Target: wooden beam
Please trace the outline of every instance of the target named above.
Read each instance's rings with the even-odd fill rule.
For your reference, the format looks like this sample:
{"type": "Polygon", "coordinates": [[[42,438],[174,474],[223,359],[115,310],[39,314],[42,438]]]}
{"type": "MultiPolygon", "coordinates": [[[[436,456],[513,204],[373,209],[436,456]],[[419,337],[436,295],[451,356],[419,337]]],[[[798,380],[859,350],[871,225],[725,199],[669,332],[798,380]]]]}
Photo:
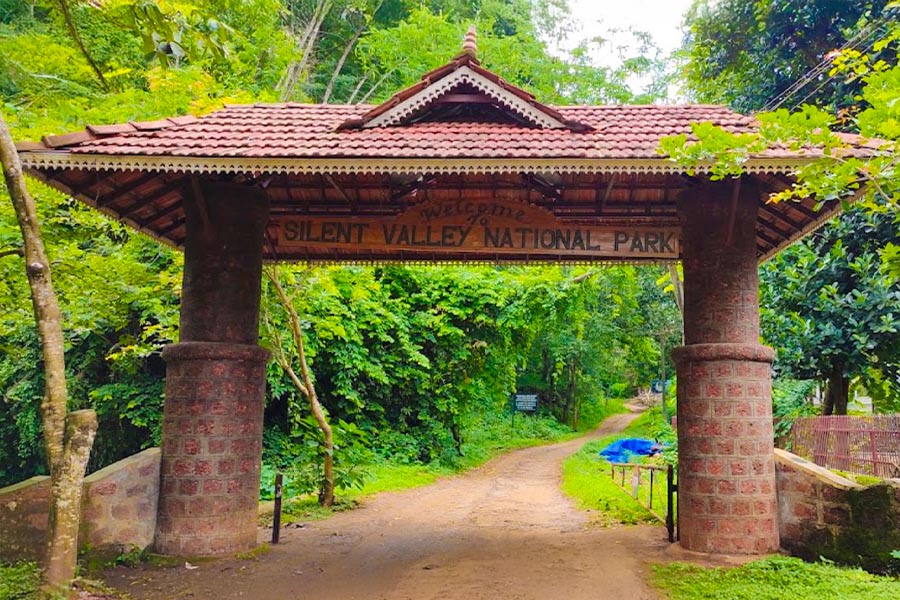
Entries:
{"type": "Polygon", "coordinates": [[[769,188],[779,193],[791,188],[792,186],[791,182],[786,181],[775,175],[771,174],[755,174],[753,177],[765,184],[769,188]]]}
{"type": "Polygon", "coordinates": [[[164,197],[174,191],[184,187],[182,180],[175,180],[170,182],[155,192],[153,196],[149,196],[133,202],[128,206],[118,210],[111,209],[124,218],[129,216],[148,206],[153,206],[156,201],[164,197]]]}
{"type": "Polygon", "coordinates": [[[767,243],[771,245],[773,248],[779,246],[779,241],[776,240],[768,236],[761,230],[757,228],[756,232],[756,236],[762,239],[767,243]]]}
{"type": "Polygon", "coordinates": [[[186,220],[183,216],[182,218],[178,219],[171,224],[167,227],[160,230],[157,234],[161,237],[165,237],[174,231],[186,224],[186,220]]]}
{"type": "MultiPolygon", "coordinates": [[[[598,210],[598,214],[602,214],[608,202],[610,197],[617,178],[617,174],[613,173],[610,177],[610,179],[607,185],[604,193],[598,210]]],[[[599,185],[597,189],[599,193],[599,185]]]]}
{"type": "MultiPolygon", "coordinates": [[[[113,180],[115,176],[106,178],[101,184],[112,188],[113,193],[108,195],[104,200],[97,200],[98,207],[105,207],[123,198],[129,198],[140,188],[155,180],[160,179],[165,180],[163,175],[159,173],[149,173],[140,177],[135,181],[124,187],[120,187],[115,184],[113,180]]],[[[140,195],[137,199],[133,198],[131,200],[143,199],[140,195]]]]}
{"type": "Polygon", "coordinates": [[[788,232],[783,231],[779,228],[772,222],[761,218],[757,218],[757,227],[761,226],[766,228],[780,237],[787,239],[791,236],[792,232],[788,231],[788,232]]]}
{"type": "Polygon", "coordinates": [[[804,226],[790,219],[780,211],[774,210],[767,204],[760,204],[760,211],[782,222],[792,228],[800,232],[804,226]]]}
{"type": "Polygon", "coordinates": [[[453,104],[457,103],[472,104],[493,104],[497,102],[493,99],[485,94],[476,94],[452,93],[450,94],[446,94],[437,99],[434,103],[441,104],[453,104]]]}
{"type": "Polygon", "coordinates": [[[791,202],[790,207],[795,210],[802,213],[806,217],[811,219],[816,220],[822,217],[825,213],[822,211],[815,211],[806,206],[801,202],[791,202]]]}
{"type": "Polygon", "coordinates": [[[137,222],[142,227],[147,227],[160,220],[183,208],[183,204],[182,201],[176,200],[170,206],[158,211],[150,216],[137,222]]]}
{"type": "Polygon", "coordinates": [[[356,211],[356,204],[355,200],[350,197],[337,183],[332,176],[327,173],[323,175],[324,179],[328,182],[351,207],[354,212],[356,211]]]}

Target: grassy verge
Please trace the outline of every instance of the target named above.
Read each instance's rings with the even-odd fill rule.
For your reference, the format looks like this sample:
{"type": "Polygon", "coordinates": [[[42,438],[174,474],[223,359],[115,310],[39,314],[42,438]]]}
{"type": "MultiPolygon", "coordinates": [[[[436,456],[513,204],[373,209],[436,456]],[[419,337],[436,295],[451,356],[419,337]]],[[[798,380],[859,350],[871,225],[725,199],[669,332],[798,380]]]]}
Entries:
{"type": "Polygon", "coordinates": [[[36,600],[39,596],[38,591],[40,584],[40,571],[34,563],[24,562],[13,565],[0,564],[0,600],[36,600]]]}
{"type": "Polygon", "coordinates": [[[622,435],[612,435],[585,444],[580,451],[566,459],[563,464],[563,491],[575,500],[579,508],[596,511],[595,523],[604,526],[619,524],[634,524],[657,521],[650,513],[611,479],[606,461],[597,456],[597,452],[622,435]]]}
{"type": "Polygon", "coordinates": [[[692,564],[676,563],[655,566],[652,580],[655,586],[666,593],[670,600],[807,600],[812,598],[850,600],[895,600],[900,597],[900,582],[892,578],[872,575],[858,569],[844,568],[825,563],[806,563],[799,559],[777,556],[733,568],[706,568],[692,564]]]}
{"type": "MultiPolygon", "coordinates": [[[[575,500],[579,508],[596,511],[594,522],[602,527],[617,524],[634,524],[658,521],[646,508],[618,485],[610,476],[609,463],[598,455],[599,451],[615,440],[627,437],[654,437],[661,421],[659,409],[650,409],[640,416],[620,433],[586,443],[581,449],[563,462],[563,491],[575,500]]],[[[655,512],[665,515],[665,483],[664,474],[658,473],[659,478],[654,481],[653,503],[655,512]]],[[[650,486],[642,484],[640,491],[641,500],[648,505],[650,486]]],[[[630,479],[630,473],[626,472],[626,486],[630,479]]]]}

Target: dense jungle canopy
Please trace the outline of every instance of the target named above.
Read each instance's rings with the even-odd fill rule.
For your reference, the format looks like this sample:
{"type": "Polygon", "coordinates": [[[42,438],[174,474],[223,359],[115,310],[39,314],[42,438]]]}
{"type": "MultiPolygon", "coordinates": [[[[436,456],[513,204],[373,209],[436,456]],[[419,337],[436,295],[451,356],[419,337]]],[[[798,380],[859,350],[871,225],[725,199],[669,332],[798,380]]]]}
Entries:
{"type": "MultiPolygon", "coordinates": [[[[665,100],[676,78],[690,100],[726,103],[744,112],[765,108],[836,49],[881,18],[886,1],[842,2],[819,0],[697,1],[686,18],[684,47],[671,62],[663,61],[646,37],[613,68],[596,66],[591,58],[605,47],[603,31],[581,40],[564,0],[185,0],[0,0],[0,108],[19,140],[78,130],[87,125],[206,113],[229,103],[276,101],[353,103],[381,101],[455,54],[467,27],[474,22],[479,30],[479,55],[485,66],[549,104],[642,103],[665,100]],[[636,92],[633,81],[650,82],[636,92]]],[[[302,321],[316,387],[344,447],[360,454],[355,460],[454,464],[475,443],[506,435],[510,394],[518,390],[541,394],[543,416],[530,424],[537,429],[591,427],[607,408],[607,398],[627,396],[657,377],[666,349],[680,343],[680,316],[661,267],[326,267],[298,265],[282,271],[302,321]]],[[[91,464],[94,469],[159,441],[164,366],[159,351],[177,338],[182,256],[38,183],[33,183],[66,322],[68,367],[73,407],[94,406],[101,420],[91,464]]],[[[898,241],[893,211],[854,213],[762,267],[764,340],[779,350],[779,375],[841,384],[861,377],[883,410],[896,407],[900,286],[882,266],[879,249],[898,241]]],[[[43,471],[38,408],[43,388],[39,345],[19,253],[21,242],[10,204],[0,190],[0,430],[0,486],[43,471]]],[[[265,463],[274,467],[312,462],[318,434],[301,397],[274,362],[268,372],[265,463]]],[[[824,77],[790,100],[814,101],[843,115],[842,128],[853,131],[868,102],[859,96],[865,80],[824,77]]],[[[284,308],[266,287],[261,334],[263,346],[290,345],[284,308]]],[[[874,34],[863,51],[873,53],[874,34]]]]}

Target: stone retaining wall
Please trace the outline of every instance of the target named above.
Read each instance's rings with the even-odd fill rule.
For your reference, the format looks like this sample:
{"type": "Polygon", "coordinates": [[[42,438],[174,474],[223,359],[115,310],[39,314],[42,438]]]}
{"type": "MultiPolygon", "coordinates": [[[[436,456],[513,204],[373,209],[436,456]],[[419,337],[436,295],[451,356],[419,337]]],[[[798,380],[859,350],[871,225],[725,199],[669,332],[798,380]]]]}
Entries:
{"type": "Polygon", "coordinates": [[[900,549],[900,480],[895,479],[871,486],[862,486],[791,453],[776,448],[775,453],[779,525],[782,546],[794,555],[810,560],[822,557],[844,564],[858,565],[872,572],[897,574],[900,570],[900,561],[891,558],[890,551],[900,549]]]}
{"type": "MultiPolygon", "coordinates": [[[[83,516],[80,544],[95,549],[116,548],[120,549],[145,548],[153,543],[159,491],[160,448],[152,448],[113,464],[88,476],[84,483],[83,516]]],[[[5,488],[0,488],[0,560],[36,559],[41,555],[47,523],[50,485],[48,477],[39,476],[5,488]]]]}

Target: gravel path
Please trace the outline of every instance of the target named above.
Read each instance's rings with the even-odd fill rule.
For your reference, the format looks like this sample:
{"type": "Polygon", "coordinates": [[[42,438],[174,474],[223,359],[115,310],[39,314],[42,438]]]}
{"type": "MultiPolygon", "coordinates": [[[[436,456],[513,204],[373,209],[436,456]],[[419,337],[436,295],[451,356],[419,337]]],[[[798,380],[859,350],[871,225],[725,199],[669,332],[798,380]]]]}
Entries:
{"type": "MultiPolygon", "coordinates": [[[[281,543],[257,560],[224,559],[200,564],[195,569],[140,566],[134,569],[120,568],[107,573],[107,582],[139,599],[165,600],[183,598],[237,599],[396,600],[592,599],[641,600],[658,597],[644,582],[647,561],[664,560],[665,528],[655,526],[621,527],[603,529],[588,527],[590,514],[575,509],[571,501],[560,492],[561,462],[587,441],[584,437],[563,443],[520,450],[498,457],[476,470],[417,489],[379,495],[366,501],[362,507],[298,529],[283,530],[281,543]]],[[[619,431],[638,414],[613,415],[589,438],[619,431]]],[[[261,540],[270,533],[261,531],[261,540]]]]}

